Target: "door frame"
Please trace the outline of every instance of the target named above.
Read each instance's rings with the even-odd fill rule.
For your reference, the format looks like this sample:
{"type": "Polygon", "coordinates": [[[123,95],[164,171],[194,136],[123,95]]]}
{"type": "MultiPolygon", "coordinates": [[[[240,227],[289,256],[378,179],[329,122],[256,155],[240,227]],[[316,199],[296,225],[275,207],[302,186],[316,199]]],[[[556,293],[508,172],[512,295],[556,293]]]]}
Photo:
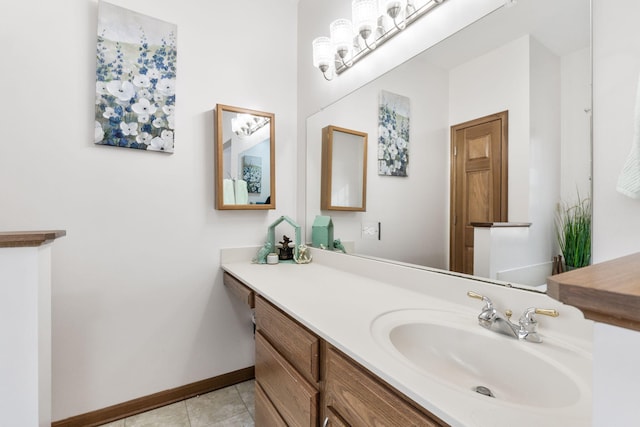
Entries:
{"type": "Polygon", "coordinates": [[[455,220],[456,213],[455,209],[457,180],[456,171],[456,158],[455,135],[458,130],[497,120],[501,120],[501,159],[500,157],[501,188],[500,221],[508,222],[508,110],[478,118],[454,125],[450,126],[450,199],[449,222],[450,227],[449,242],[449,270],[452,270],[455,251],[455,220]]]}

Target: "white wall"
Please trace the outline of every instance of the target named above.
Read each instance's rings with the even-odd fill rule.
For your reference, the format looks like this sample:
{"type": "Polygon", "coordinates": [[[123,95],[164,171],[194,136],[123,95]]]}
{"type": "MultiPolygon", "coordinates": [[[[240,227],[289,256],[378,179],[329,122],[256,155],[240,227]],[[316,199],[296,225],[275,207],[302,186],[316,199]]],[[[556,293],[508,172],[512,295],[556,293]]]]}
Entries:
{"type": "Polygon", "coordinates": [[[570,201],[576,199],[578,193],[582,199],[591,195],[591,150],[588,146],[591,138],[591,77],[591,51],[588,47],[561,57],[561,68],[562,78],[561,91],[562,117],[561,126],[562,132],[561,157],[561,200],[570,201]]]}
{"type": "Polygon", "coordinates": [[[532,37],[530,43],[530,109],[529,188],[528,198],[531,239],[526,246],[531,264],[550,262],[557,251],[554,216],[560,195],[561,142],[561,59],[532,37]]]}
{"type": "Polygon", "coordinates": [[[268,225],[285,213],[295,218],[296,100],[296,0],[213,2],[202,0],[112,0],[117,4],[178,25],[178,67],[175,154],[169,155],[93,145],[97,1],[91,0],[18,2],[3,0],[0,28],[5,53],[0,90],[3,95],[0,112],[5,127],[0,142],[0,227],[4,230],[31,229],[66,229],[69,234],[54,247],[52,268],[53,328],[53,420],[58,420],[253,365],[253,346],[247,310],[232,300],[223,287],[219,267],[219,250],[224,247],[263,244],[268,225]],[[214,211],[213,110],[216,102],[276,113],[277,211],[214,211]]]}
{"type": "MultiPolygon", "coordinates": [[[[637,24],[637,18],[640,14],[640,4],[633,0],[593,0],[594,33],[593,70],[593,94],[594,98],[593,115],[594,134],[593,177],[593,262],[600,262],[640,251],[640,201],[628,198],[616,191],[617,180],[633,142],[635,97],[640,71],[640,28],[637,24]]],[[[640,375],[637,362],[640,351],[639,333],[605,325],[596,325],[594,339],[594,426],[614,425],[624,427],[637,425],[639,416],[637,400],[629,398],[637,395],[637,379],[640,375]]]]}
{"type": "Polygon", "coordinates": [[[640,251],[640,201],[626,197],[616,191],[618,177],[632,146],[634,125],[634,113],[636,90],[640,73],[640,28],[637,24],[637,18],[640,14],[640,3],[633,0],[618,0],[614,1],[594,0],[593,12],[594,16],[594,106],[593,205],[593,262],[599,262],[640,251]]]}

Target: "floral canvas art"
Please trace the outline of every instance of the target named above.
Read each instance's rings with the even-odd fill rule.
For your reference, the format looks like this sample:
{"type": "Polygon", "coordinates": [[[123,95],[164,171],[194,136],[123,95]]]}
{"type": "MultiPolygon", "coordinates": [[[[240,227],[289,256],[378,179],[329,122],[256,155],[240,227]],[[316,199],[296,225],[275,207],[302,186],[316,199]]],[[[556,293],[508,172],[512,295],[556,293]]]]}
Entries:
{"type": "Polygon", "coordinates": [[[95,144],[173,153],[174,149],[176,68],[177,52],[176,48],[177,26],[172,24],[101,1],[98,12],[95,124],[95,144]]]}
{"type": "Polygon", "coordinates": [[[402,96],[381,90],[379,98],[379,124],[378,147],[378,174],[389,176],[408,176],[409,148],[409,140],[410,106],[408,97],[402,96]]]}

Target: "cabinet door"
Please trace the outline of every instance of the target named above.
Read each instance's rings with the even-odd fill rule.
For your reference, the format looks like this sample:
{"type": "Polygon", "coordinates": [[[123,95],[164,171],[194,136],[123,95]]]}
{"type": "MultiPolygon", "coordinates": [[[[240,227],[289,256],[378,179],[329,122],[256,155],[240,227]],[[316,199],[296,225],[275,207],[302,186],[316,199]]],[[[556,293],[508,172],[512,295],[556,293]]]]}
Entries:
{"type": "Polygon", "coordinates": [[[324,407],[324,415],[329,418],[328,426],[335,426],[348,425],[356,427],[383,426],[412,426],[439,427],[447,424],[437,422],[415,408],[396,392],[375,378],[365,370],[332,347],[328,346],[326,353],[326,369],[324,407]],[[340,417],[336,417],[332,413],[337,413],[340,417]]]}
{"type": "Polygon", "coordinates": [[[286,360],[264,337],[259,330],[256,334],[256,351],[255,372],[256,380],[266,393],[271,402],[289,427],[316,427],[318,420],[318,402],[319,392],[290,364],[286,360]]]}
{"type": "Polygon", "coordinates": [[[253,291],[229,273],[224,272],[223,277],[223,283],[232,294],[239,299],[247,304],[251,308],[255,308],[255,296],[253,291]]]}

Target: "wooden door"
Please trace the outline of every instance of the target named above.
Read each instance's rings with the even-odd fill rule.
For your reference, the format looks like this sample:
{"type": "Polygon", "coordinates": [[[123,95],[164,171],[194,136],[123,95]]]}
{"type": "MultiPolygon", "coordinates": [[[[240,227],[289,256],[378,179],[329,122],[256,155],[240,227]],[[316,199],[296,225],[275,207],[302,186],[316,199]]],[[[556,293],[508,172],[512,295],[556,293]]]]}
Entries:
{"type": "Polygon", "coordinates": [[[473,274],[474,230],[470,223],[477,222],[507,222],[507,171],[508,159],[507,146],[508,112],[506,111],[456,125],[451,127],[451,198],[450,221],[451,226],[450,241],[450,270],[469,274],[473,274]]]}

